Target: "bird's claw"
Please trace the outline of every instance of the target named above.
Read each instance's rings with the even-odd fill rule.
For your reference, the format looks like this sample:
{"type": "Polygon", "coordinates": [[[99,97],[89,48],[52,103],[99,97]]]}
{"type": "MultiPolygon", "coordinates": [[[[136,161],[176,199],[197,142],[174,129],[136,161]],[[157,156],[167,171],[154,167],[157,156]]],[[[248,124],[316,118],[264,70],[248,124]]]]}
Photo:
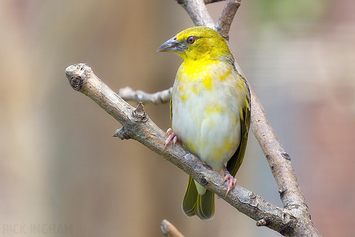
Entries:
{"type": "Polygon", "coordinates": [[[164,151],[168,144],[172,141],[173,147],[173,149],[175,145],[178,141],[179,143],[177,135],[174,133],[173,133],[171,128],[169,128],[166,132],[164,136],[165,137],[167,137],[165,141],[165,146],[164,144],[163,151],[164,151]]]}
{"type": "Polygon", "coordinates": [[[228,182],[227,191],[225,197],[227,197],[228,193],[234,188],[237,182],[237,178],[236,180],[231,174],[227,173],[224,178],[223,181],[223,185],[226,182],[228,182]]]}

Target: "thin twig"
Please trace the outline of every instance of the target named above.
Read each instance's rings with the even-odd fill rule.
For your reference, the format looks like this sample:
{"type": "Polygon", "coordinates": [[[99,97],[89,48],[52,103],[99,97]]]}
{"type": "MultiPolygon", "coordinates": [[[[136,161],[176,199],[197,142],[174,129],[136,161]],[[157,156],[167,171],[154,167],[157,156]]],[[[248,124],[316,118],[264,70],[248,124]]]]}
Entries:
{"type": "Polygon", "coordinates": [[[184,237],[177,229],[175,226],[168,221],[164,219],[161,224],[161,230],[164,236],[171,237],[184,237]]]}
{"type": "Polygon", "coordinates": [[[131,88],[127,86],[128,87],[121,88],[118,93],[120,97],[127,101],[136,101],[137,103],[142,102],[143,104],[148,103],[161,104],[169,102],[171,97],[172,87],[166,90],[161,91],[151,94],[145,92],[140,90],[135,91],[131,88]]]}

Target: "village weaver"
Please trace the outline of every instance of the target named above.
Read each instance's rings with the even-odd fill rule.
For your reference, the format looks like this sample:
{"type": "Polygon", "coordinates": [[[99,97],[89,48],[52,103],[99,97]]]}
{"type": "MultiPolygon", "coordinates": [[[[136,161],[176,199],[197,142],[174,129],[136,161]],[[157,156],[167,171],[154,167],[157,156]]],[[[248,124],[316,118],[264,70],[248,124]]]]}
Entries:
{"type": "MultiPolygon", "coordinates": [[[[246,147],[250,122],[250,94],[248,86],[245,80],[237,71],[234,64],[234,58],[225,39],[218,33],[211,28],[199,26],[186,29],[167,41],[158,48],[158,52],[171,52],[179,54],[184,60],[177,72],[172,92],[171,109],[172,128],[167,131],[167,137],[164,149],[172,140],[173,144],[180,142],[193,154],[197,156],[204,162],[219,172],[223,169],[226,174],[224,180],[228,182],[227,194],[236,184],[234,177],[242,163],[246,147]]],[[[196,181],[189,177],[187,189],[182,204],[182,209],[187,216],[197,215],[201,219],[212,219],[215,211],[214,193],[206,189],[196,181]]]]}

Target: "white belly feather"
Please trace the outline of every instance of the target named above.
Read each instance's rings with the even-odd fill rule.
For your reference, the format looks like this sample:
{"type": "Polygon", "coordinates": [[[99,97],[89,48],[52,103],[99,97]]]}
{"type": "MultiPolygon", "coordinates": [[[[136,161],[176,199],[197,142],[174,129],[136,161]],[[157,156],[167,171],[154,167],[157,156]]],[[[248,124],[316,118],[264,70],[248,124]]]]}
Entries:
{"type": "MultiPolygon", "coordinates": [[[[213,79],[213,90],[201,90],[197,92],[193,89],[194,85],[182,85],[183,81],[176,80],[173,87],[172,108],[172,127],[173,131],[183,143],[187,149],[216,170],[220,171],[225,163],[229,160],[238,148],[240,141],[240,100],[237,95],[238,91],[236,88],[237,84],[236,79],[227,79],[223,81],[213,79]],[[187,99],[182,97],[181,88],[184,87],[184,95],[188,95],[187,99]]],[[[202,83],[198,80],[194,80],[193,82],[189,82],[197,85],[202,83]]],[[[231,75],[230,78],[236,78],[231,75]]]]}

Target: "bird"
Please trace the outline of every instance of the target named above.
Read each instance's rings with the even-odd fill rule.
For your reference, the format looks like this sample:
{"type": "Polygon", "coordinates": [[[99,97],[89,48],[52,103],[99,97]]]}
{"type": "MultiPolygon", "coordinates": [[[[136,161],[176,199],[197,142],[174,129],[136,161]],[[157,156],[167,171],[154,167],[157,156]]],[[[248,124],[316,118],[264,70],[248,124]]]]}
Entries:
{"type": "MultiPolygon", "coordinates": [[[[249,88],[245,79],[236,69],[233,56],[225,39],[217,32],[211,28],[203,26],[196,26],[184,30],[165,42],[158,48],[157,52],[170,52],[178,54],[183,58],[183,62],[178,69],[173,86],[170,104],[171,128],[167,129],[164,150],[169,143],[180,143],[191,153],[218,172],[224,171],[225,175],[223,182],[228,182],[226,196],[236,183],[235,176],[243,160],[246,148],[250,123],[250,113],[251,109],[249,88]]],[[[215,208],[215,195],[197,182],[193,178],[189,177],[188,185],[182,203],[183,212],[188,216],[196,216],[202,220],[208,220],[214,218],[215,208]]]]}

